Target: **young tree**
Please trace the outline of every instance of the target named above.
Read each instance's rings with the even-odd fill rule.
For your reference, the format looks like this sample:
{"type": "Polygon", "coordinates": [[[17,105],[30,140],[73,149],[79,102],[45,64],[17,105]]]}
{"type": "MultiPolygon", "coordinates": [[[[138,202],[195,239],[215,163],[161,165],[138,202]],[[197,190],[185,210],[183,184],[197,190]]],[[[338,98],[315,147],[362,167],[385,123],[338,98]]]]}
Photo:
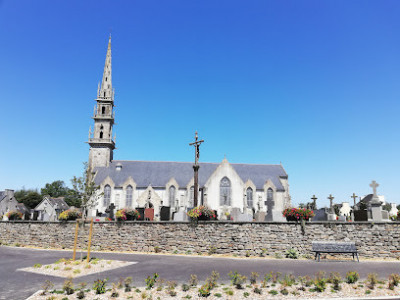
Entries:
{"type": "Polygon", "coordinates": [[[43,197],[35,190],[25,190],[23,187],[22,189],[15,192],[14,195],[18,202],[25,204],[28,207],[32,209],[34,208],[42,201],[43,197]]]}
{"type": "Polygon", "coordinates": [[[83,214],[81,215],[86,219],[88,210],[95,207],[104,193],[100,193],[99,188],[94,182],[92,177],[89,173],[88,165],[85,161],[84,166],[84,171],[82,177],[76,177],[75,175],[71,181],[73,187],[72,189],[81,202],[81,206],[83,209],[83,214]]]}

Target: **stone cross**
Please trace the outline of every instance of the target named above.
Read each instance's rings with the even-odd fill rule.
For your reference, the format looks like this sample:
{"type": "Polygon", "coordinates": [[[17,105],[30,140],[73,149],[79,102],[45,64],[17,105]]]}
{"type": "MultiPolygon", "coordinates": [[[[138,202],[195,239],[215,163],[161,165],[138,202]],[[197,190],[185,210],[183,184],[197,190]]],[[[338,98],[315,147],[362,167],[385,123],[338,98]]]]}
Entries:
{"type": "Polygon", "coordinates": [[[374,179],[370,185],[371,188],[372,186],[373,190],[373,198],[377,197],[377,192],[376,190],[379,185],[374,179]]]}
{"type": "Polygon", "coordinates": [[[313,210],[317,209],[316,208],[316,200],[318,199],[314,194],[311,198],[312,201],[313,199],[313,210]]]}
{"type": "Polygon", "coordinates": [[[353,195],[350,197],[353,198],[354,203],[354,207],[353,210],[355,208],[356,204],[356,198],[358,197],[354,192],[353,195]]]}
{"type": "Polygon", "coordinates": [[[107,210],[106,208],[106,213],[110,214],[109,215],[109,218],[113,220],[114,218],[114,209],[117,207],[113,204],[115,203],[111,203],[108,208],[107,210]]]}
{"type": "Polygon", "coordinates": [[[330,212],[333,213],[334,212],[333,207],[333,201],[334,197],[330,194],[328,198],[330,201],[330,212]]]}
{"type": "Polygon", "coordinates": [[[195,148],[195,164],[193,165],[194,173],[194,207],[197,207],[198,203],[198,171],[200,166],[199,166],[198,162],[200,153],[199,150],[200,144],[204,142],[204,140],[198,140],[198,134],[196,130],[195,135],[195,142],[189,144],[190,146],[194,146],[195,148]]]}

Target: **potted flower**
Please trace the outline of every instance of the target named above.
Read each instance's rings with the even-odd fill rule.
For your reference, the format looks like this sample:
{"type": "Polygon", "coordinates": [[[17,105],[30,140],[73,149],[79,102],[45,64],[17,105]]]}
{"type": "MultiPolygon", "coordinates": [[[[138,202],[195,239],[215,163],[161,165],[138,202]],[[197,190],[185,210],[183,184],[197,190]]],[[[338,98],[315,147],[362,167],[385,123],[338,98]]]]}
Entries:
{"type": "Polygon", "coordinates": [[[124,221],[126,220],[131,221],[140,218],[140,214],[137,210],[132,208],[127,207],[117,211],[117,212],[116,216],[118,220],[118,212],[120,212],[119,216],[120,216],[119,222],[120,221],[124,221]],[[123,216],[124,214],[125,218],[123,216]]]}
{"type": "Polygon", "coordinates": [[[119,222],[127,220],[127,217],[125,211],[122,209],[121,209],[117,211],[115,215],[117,221],[119,221],[119,222]]]}
{"type": "Polygon", "coordinates": [[[192,220],[215,220],[216,218],[215,211],[205,206],[198,206],[189,211],[187,214],[191,219],[192,220]]]}
{"type": "Polygon", "coordinates": [[[75,220],[79,218],[81,218],[82,214],[79,209],[70,209],[66,210],[61,213],[60,212],[59,219],[61,221],[68,221],[75,220]]]}
{"type": "Polygon", "coordinates": [[[315,216],[314,211],[309,209],[303,208],[286,208],[283,212],[283,216],[285,216],[288,222],[289,221],[299,221],[303,220],[307,221],[311,218],[315,216]]]}
{"type": "Polygon", "coordinates": [[[14,211],[8,211],[6,215],[9,220],[22,220],[23,214],[20,212],[16,211],[12,210],[14,211]]]}

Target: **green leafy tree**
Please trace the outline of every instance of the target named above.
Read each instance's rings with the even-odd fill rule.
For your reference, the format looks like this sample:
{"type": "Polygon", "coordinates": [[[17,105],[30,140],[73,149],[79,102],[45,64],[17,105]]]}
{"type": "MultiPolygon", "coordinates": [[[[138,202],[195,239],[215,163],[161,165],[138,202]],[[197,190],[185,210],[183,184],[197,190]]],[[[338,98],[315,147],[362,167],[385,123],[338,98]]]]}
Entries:
{"type": "Polygon", "coordinates": [[[41,193],[43,196],[48,195],[51,197],[57,198],[58,197],[64,197],[68,195],[69,189],[70,188],[66,187],[64,181],[58,180],[51,183],[46,183],[45,187],[41,189],[41,193]]]}
{"type": "Polygon", "coordinates": [[[28,207],[32,209],[34,208],[42,201],[43,197],[35,190],[27,190],[23,189],[19,190],[14,193],[14,195],[18,202],[25,204],[28,207]]]}
{"type": "Polygon", "coordinates": [[[389,213],[391,209],[391,205],[389,203],[385,204],[383,207],[382,205],[382,209],[388,211],[389,213]]]}
{"type": "Polygon", "coordinates": [[[79,200],[80,198],[81,206],[83,209],[83,218],[86,218],[88,210],[95,207],[104,193],[100,193],[99,188],[94,182],[92,177],[89,171],[87,163],[85,161],[84,166],[84,171],[82,177],[78,177],[74,176],[71,180],[73,190],[76,196],[79,200]]]}

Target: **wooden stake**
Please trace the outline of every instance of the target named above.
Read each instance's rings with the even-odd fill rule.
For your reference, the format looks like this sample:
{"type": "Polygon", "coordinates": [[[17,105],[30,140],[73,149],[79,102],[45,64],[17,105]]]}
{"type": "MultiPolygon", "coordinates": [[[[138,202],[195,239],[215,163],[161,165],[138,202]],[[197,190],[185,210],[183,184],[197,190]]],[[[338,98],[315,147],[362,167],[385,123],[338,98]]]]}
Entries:
{"type": "Polygon", "coordinates": [[[93,218],[92,216],[90,227],[89,233],[88,248],[87,259],[87,263],[89,263],[90,259],[90,254],[91,242],[92,238],[93,222],[93,218]]]}
{"type": "Polygon", "coordinates": [[[72,260],[75,261],[76,257],[77,240],[78,238],[79,222],[77,219],[76,224],[75,234],[74,243],[73,256],[72,260]]]}

